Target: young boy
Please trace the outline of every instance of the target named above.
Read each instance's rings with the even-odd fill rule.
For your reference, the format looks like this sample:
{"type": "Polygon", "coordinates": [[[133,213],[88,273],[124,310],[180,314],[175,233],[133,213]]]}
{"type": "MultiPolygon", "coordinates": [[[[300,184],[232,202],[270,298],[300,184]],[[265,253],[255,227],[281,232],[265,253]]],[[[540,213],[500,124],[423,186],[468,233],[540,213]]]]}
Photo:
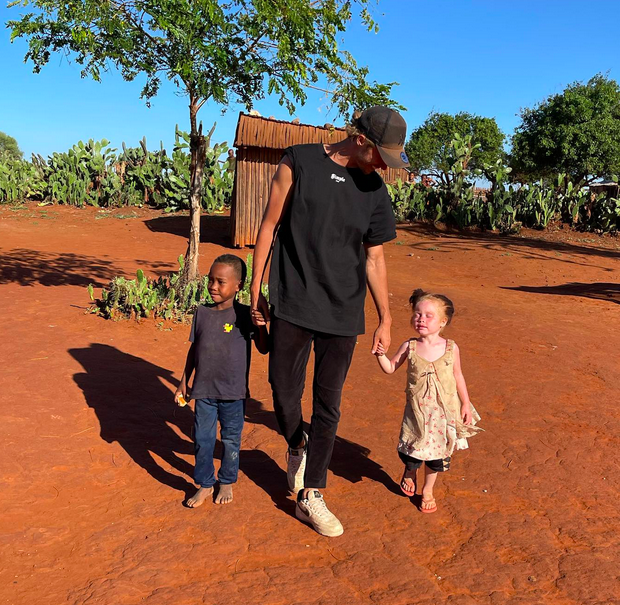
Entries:
{"type": "Polygon", "coordinates": [[[216,483],[213,455],[219,419],[223,455],[218,477],[219,490],[215,502],[219,504],[228,504],[233,500],[232,485],[237,481],[241,435],[244,422],[245,400],[248,396],[248,379],[252,339],[261,354],[268,353],[267,332],[264,326],[257,328],[251,321],[250,308],[236,302],[236,294],[243,286],[246,276],[246,266],[243,260],[234,255],[224,254],[215,259],[208,274],[208,289],[214,304],[198,306],[194,316],[189,339],[191,343],[180,384],[174,396],[175,402],[183,404],[180,398],[189,399],[188,381],[195,371],[190,397],[195,400],[195,464],[194,481],[200,486],[195,495],[186,501],[189,508],[199,507],[212,494],[216,483]]]}

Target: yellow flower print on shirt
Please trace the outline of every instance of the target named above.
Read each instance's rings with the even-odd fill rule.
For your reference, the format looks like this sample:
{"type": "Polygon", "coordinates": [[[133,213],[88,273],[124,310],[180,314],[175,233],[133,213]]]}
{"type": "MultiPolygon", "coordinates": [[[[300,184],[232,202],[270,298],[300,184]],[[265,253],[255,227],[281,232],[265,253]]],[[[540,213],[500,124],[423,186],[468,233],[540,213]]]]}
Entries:
{"type": "Polygon", "coordinates": [[[230,333],[232,330],[234,325],[227,323],[222,327],[224,327],[224,331],[227,333],[230,333]]]}

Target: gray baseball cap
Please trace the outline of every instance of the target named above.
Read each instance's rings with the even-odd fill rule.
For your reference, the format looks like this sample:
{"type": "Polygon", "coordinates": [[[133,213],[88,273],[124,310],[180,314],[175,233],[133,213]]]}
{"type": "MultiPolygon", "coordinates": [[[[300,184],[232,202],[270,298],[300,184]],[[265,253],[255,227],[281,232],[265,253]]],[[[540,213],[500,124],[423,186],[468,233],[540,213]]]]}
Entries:
{"type": "Polygon", "coordinates": [[[376,145],[379,153],[386,165],[392,168],[405,168],[409,166],[409,161],[404,149],[406,134],[406,122],[398,112],[390,108],[382,106],[374,106],[362,112],[357,122],[359,130],[371,141],[376,145]]]}

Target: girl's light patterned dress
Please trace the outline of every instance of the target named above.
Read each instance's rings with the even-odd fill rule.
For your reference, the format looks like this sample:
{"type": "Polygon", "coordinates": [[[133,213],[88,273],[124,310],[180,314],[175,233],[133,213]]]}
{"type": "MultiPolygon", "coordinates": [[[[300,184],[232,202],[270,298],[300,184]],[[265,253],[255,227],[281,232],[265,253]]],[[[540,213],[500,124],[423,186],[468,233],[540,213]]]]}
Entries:
{"type": "Polygon", "coordinates": [[[409,341],[408,364],[407,399],[398,447],[398,451],[419,460],[438,460],[450,457],[455,449],[467,449],[467,438],[483,430],[473,425],[480,421],[480,417],[472,404],[472,425],[466,425],[462,423],[460,414],[461,404],[457,391],[453,368],[454,360],[454,341],[448,339],[444,355],[435,361],[430,363],[416,353],[417,341],[413,339],[409,341]]]}

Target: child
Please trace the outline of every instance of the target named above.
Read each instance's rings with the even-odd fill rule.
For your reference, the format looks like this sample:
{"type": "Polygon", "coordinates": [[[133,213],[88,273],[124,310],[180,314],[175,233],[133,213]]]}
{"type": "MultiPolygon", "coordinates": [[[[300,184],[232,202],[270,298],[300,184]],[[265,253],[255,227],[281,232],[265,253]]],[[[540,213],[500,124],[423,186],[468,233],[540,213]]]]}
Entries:
{"type": "Polygon", "coordinates": [[[382,346],[377,350],[378,362],[384,372],[390,374],[394,372],[408,359],[407,405],[405,409],[398,448],[399,455],[405,466],[400,488],[408,496],[414,496],[417,488],[416,478],[417,470],[424,462],[426,466],[425,480],[422,492],[421,513],[434,513],[438,508],[432,493],[438,472],[448,472],[453,449],[467,449],[467,438],[482,430],[473,426],[480,418],[470,401],[461,368],[459,348],[453,341],[442,338],[440,334],[443,328],[450,323],[454,312],[453,303],[444,295],[427,293],[417,288],[409,299],[414,313],[411,322],[420,337],[405,341],[391,360],[386,357],[382,346]]]}
{"type": "Polygon", "coordinates": [[[235,255],[225,254],[215,259],[208,274],[208,289],[214,304],[198,306],[194,316],[189,339],[191,343],[181,381],[174,397],[176,404],[184,405],[189,398],[188,381],[195,370],[191,398],[195,400],[195,465],[194,480],[200,486],[195,495],[187,500],[187,507],[194,508],[200,506],[212,493],[216,482],[213,461],[213,455],[219,419],[223,450],[222,461],[218,476],[219,488],[215,503],[226,504],[233,500],[232,486],[237,480],[241,436],[244,420],[245,400],[248,396],[248,379],[252,339],[260,353],[267,353],[267,329],[263,326],[257,329],[251,321],[250,308],[236,302],[236,295],[243,286],[246,276],[246,264],[235,255]]]}

